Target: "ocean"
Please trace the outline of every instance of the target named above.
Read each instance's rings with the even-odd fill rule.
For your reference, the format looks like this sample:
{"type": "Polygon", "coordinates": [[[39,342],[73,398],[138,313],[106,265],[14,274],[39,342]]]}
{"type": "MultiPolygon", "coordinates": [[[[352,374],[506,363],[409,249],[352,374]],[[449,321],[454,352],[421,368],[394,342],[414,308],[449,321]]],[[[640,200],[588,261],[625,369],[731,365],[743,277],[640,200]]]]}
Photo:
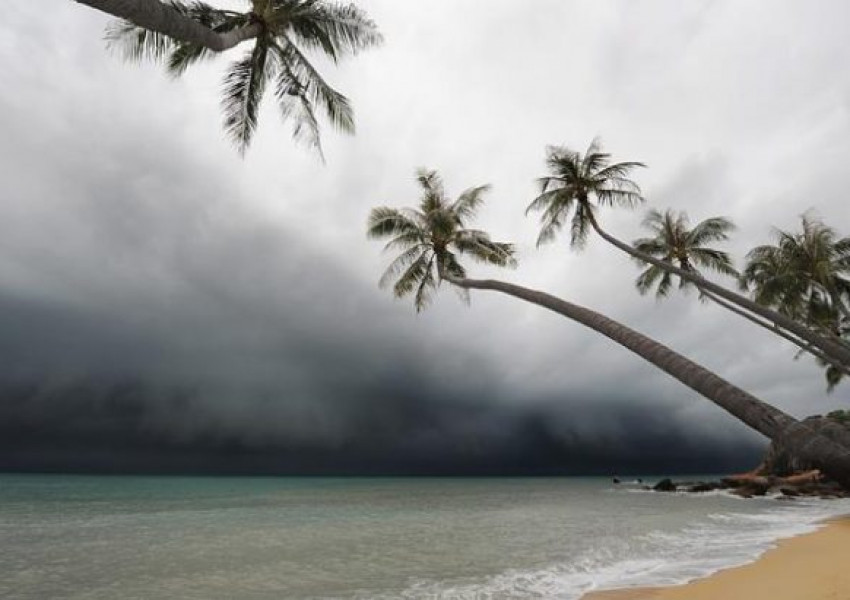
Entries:
{"type": "Polygon", "coordinates": [[[274,478],[0,475],[0,599],[141,599],[454,598],[463,599],[540,598],[574,599],[593,589],[683,582],[728,566],[751,561],[780,538],[813,530],[824,517],[850,513],[848,500],[743,500],[720,493],[687,495],[648,492],[596,478],[274,478]]]}

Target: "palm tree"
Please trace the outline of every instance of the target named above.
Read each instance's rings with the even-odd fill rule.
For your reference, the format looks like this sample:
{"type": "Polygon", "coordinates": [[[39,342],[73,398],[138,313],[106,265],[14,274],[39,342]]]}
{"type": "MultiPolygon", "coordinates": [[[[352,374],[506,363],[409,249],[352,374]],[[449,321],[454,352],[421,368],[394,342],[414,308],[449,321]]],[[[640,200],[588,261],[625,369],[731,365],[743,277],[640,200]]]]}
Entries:
{"type": "Polygon", "coordinates": [[[645,166],[639,162],[611,163],[610,154],[603,152],[599,140],[595,138],[584,154],[562,147],[549,147],[547,153],[548,175],[539,179],[541,194],[527,207],[526,214],[532,211],[543,211],[538,245],[551,241],[569,220],[571,231],[571,246],[582,247],[591,228],[608,242],[634,258],[694,284],[702,290],[707,291],[742,309],[755,314],[794,334],[820,350],[827,356],[850,369],[850,347],[824,337],[814,330],[788,316],[738,294],[702,277],[698,272],[687,270],[641,251],[607,233],[599,224],[596,214],[598,206],[618,206],[633,207],[644,201],[640,187],[628,177],[634,169],[645,166]]]}
{"type": "MultiPolygon", "coordinates": [[[[320,108],[334,126],[345,132],[354,132],[353,110],[348,99],[327,83],[308,58],[307,51],[321,51],[334,62],[381,42],[381,37],[374,23],[358,7],[319,0],[251,0],[251,9],[246,12],[219,10],[201,1],[169,0],[170,10],[218,34],[253,40],[253,46],[228,67],[224,80],[224,96],[222,102],[225,130],[242,153],[248,148],[256,127],[260,103],[269,83],[274,84],[274,93],[283,119],[293,122],[293,136],[321,150],[317,112],[320,108]]],[[[182,75],[188,67],[201,60],[211,58],[215,53],[202,43],[173,38],[125,19],[108,29],[107,37],[112,45],[121,47],[129,60],[147,59],[165,60],[168,71],[175,76],[182,75]]]]}
{"type": "MultiPolygon", "coordinates": [[[[709,247],[707,243],[728,240],[728,235],[735,227],[731,221],[723,217],[716,217],[707,219],[690,228],[687,213],[681,212],[677,215],[671,209],[662,213],[654,209],[649,211],[643,222],[644,226],[655,235],[651,237],[638,239],[632,243],[636,249],[671,264],[677,264],[681,270],[699,273],[699,269],[705,269],[729,276],[738,277],[728,253],[709,247]]],[[[645,294],[655,287],[657,298],[667,297],[672,287],[674,275],[654,265],[649,265],[640,275],[635,284],[641,294],[645,294]]],[[[696,284],[683,278],[679,278],[679,288],[683,289],[696,284]]],[[[644,261],[637,261],[641,266],[645,266],[644,261]]]]}
{"type": "Polygon", "coordinates": [[[660,343],[601,314],[545,293],[498,280],[479,280],[467,278],[459,259],[463,254],[493,265],[513,266],[514,262],[512,244],[492,242],[486,232],[466,229],[466,222],[480,206],[486,186],[471,188],[452,203],[445,199],[442,183],[434,172],[423,171],[417,176],[424,193],[417,209],[376,208],[371,211],[368,222],[368,236],[374,239],[390,239],[385,249],[401,251],[381,278],[381,286],[395,279],[394,293],[398,298],[414,293],[414,305],[419,312],[442,280],[465,290],[487,290],[499,292],[537,305],[577,322],[605,336],[661,369],[769,438],[782,441],[784,447],[792,449],[798,456],[811,462],[845,486],[850,487],[850,433],[836,423],[829,431],[829,437],[755,397],[660,343]]]}
{"type": "MultiPolygon", "coordinates": [[[[698,267],[722,274],[739,278],[728,253],[706,246],[710,242],[728,240],[728,233],[734,229],[734,223],[723,217],[708,218],[690,229],[688,225],[688,217],[683,211],[677,215],[669,209],[664,213],[651,209],[642,223],[655,235],[633,241],[633,246],[638,250],[671,264],[677,264],[682,270],[700,274],[698,267]]],[[[687,280],[679,278],[679,289],[696,286],[700,292],[700,298],[710,300],[759,326],[768,330],[793,343],[803,352],[809,353],[829,367],[828,389],[832,389],[843,374],[850,374],[849,370],[792,334],[762,319],[727,302],[714,294],[687,280]]],[[[650,264],[637,278],[636,287],[641,294],[645,294],[655,287],[657,298],[667,297],[672,287],[674,274],[650,264]]],[[[645,266],[644,261],[637,261],[641,266],[645,266]]]]}
{"type": "MultiPolygon", "coordinates": [[[[740,280],[744,289],[752,289],[755,300],[813,328],[838,342],[844,343],[850,330],[850,315],[846,303],[850,294],[850,281],[844,277],[850,272],[850,238],[839,238],[835,230],[808,215],[802,215],[802,232],[794,233],[776,230],[777,244],[757,246],[748,253],[746,266],[740,280]]],[[[849,371],[841,365],[816,354],[822,366],[826,367],[825,374],[829,390],[833,389],[849,371]]]]}
{"type": "Polygon", "coordinates": [[[81,4],[86,5],[105,13],[131,22],[140,27],[160,35],[166,36],[175,40],[203,47],[215,52],[220,52],[234,47],[243,41],[256,37],[261,31],[259,23],[254,23],[224,32],[216,31],[188,16],[168,1],[152,0],[75,0],[81,4]]]}
{"type": "Polygon", "coordinates": [[[758,246],[748,253],[742,283],[745,289],[753,288],[755,301],[775,308],[790,317],[835,334],[839,317],[850,318],[847,302],[850,296],[850,238],[839,238],[835,230],[808,215],[802,215],[802,232],[796,233],[776,230],[777,244],[758,246]]]}
{"type": "Polygon", "coordinates": [[[493,242],[485,232],[466,228],[466,221],[474,217],[489,186],[481,186],[468,189],[452,202],[446,197],[442,180],[435,171],[418,170],[417,180],[423,192],[418,210],[412,209],[399,210],[382,206],[371,210],[367,234],[372,238],[391,237],[384,250],[403,251],[389,266],[380,280],[381,287],[387,287],[394,279],[393,292],[398,299],[413,293],[417,312],[426,307],[445,273],[464,278],[467,273],[458,260],[460,255],[468,256],[478,261],[499,266],[516,266],[513,244],[493,242]]]}

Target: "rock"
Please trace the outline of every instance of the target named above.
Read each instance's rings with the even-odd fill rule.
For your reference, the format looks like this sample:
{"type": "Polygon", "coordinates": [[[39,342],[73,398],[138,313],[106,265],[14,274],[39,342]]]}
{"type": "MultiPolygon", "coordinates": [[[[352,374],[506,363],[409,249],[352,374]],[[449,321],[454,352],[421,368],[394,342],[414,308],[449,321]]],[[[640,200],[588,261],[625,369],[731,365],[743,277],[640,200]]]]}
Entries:
{"type": "Polygon", "coordinates": [[[677,490],[677,486],[673,482],[671,479],[667,478],[658,482],[653,488],[654,491],[673,492],[677,490]]]}
{"type": "Polygon", "coordinates": [[[688,492],[697,493],[702,493],[712,491],[720,488],[721,484],[718,482],[698,482],[687,489],[688,492]]]}
{"type": "Polygon", "coordinates": [[[786,487],[779,487],[779,491],[783,496],[788,497],[799,497],[800,493],[796,488],[790,487],[784,486],[786,487]]]}
{"type": "Polygon", "coordinates": [[[818,470],[812,470],[801,473],[793,474],[781,479],[781,483],[788,485],[799,486],[797,485],[812,483],[817,483],[823,479],[821,472],[818,470]]]}
{"type": "Polygon", "coordinates": [[[766,481],[757,481],[753,480],[732,490],[731,493],[744,498],[751,498],[755,496],[765,496],[770,487],[769,483],[766,481]]]}
{"type": "Polygon", "coordinates": [[[749,487],[739,487],[732,489],[730,493],[739,497],[748,499],[753,497],[754,495],[749,487]]]}

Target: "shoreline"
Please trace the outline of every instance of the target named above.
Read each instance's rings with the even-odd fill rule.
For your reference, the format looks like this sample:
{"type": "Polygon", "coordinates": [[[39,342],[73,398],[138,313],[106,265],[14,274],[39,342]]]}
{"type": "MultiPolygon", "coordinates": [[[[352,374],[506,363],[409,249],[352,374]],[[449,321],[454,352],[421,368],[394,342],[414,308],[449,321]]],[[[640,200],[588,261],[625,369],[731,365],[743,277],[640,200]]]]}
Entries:
{"type": "Polygon", "coordinates": [[[782,600],[834,600],[850,593],[850,536],[850,515],[828,519],[815,531],[779,540],[774,547],[766,551],[753,562],[724,569],[684,584],[664,587],[643,587],[593,591],[582,596],[581,600],[714,600],[718,598],[740,598],[782,600]]]}

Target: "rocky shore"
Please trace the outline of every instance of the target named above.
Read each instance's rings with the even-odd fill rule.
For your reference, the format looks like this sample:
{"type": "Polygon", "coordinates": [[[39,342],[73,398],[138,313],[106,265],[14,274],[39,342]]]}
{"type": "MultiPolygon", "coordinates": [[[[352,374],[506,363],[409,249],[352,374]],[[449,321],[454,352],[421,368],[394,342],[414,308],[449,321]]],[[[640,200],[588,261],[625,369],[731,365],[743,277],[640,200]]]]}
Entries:
{"type": "MultiPolygon", "coordinates": [[[[797,497],[842,498],[850,497],[850,490],[846,489],[836,482],[831,481],[812,465],[801,460],[779,440],[773,440],[763,462],[755,469],[747,473],[727,477],[717,481],[674,481],[670,479],[664,479],[648,489],[661,492],[688,492],[697,493],[718,490],[728,490],[733,494],[746,498],[769,495],[775,495],[789,499],[797,497]]],[[[804,419],[803,423],[811,429],[828,436],[836,424],[850,429],[850,411],[838,410],[825,416],[817,415],[804,419]]]]}
{"type": "Polygon", "coordinates": [[[716,481],[674,481],[670,479],[663,479],[653,486],[645,486],[645,489],[661,492],[675,492],[702,493],[718,490],[727,490],[732,494],[745,498],[773,495],[786,499],[792,499],[798,497],[816,497],[828,499],[850,497],[850,492],[834,482],[825,479],[818,470],[814,470],[783,477],[770,475],[766,476],[750,473],[726,477],[716,481]]]}

